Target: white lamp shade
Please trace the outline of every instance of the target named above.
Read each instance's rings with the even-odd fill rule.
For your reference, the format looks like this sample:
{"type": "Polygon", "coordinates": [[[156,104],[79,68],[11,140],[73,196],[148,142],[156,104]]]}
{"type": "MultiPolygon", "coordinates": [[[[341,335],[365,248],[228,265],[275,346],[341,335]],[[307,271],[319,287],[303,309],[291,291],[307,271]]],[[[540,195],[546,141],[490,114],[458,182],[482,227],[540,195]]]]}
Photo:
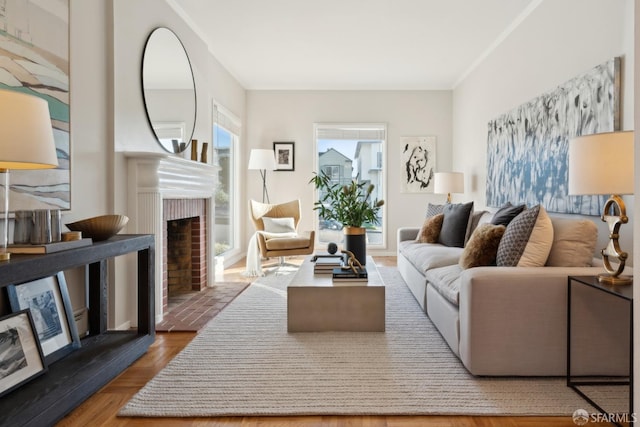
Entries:
{"type": "Polygon", "coordinates": [[[249,163],[248,168],[250,170],[276,170],[275,154],[273,150],[267,149],[252,149],[250,153],[249,163]]]}
{"type": "Polygon", "coordinates": [[[57,156],[48,104],[45,100],[35,96],[8,90],[0,90],[0,169],[43,169],[54,168],[58,166],[57,156]]]}
{"type": "Polygon", "coordinates": [[[595,134],[577,137],[569,141],[568,159],[569,163],[568,194],[573,195],[614,195],[633,194],[634,190],[634,132],[630,131],[595,134]]]}
{"type": "Polygon", "coordinates": [[[464,193],[464,174],[459,172],[436,172],[434,175],[434,193],[438,194],[459,193],[464,193]]]}

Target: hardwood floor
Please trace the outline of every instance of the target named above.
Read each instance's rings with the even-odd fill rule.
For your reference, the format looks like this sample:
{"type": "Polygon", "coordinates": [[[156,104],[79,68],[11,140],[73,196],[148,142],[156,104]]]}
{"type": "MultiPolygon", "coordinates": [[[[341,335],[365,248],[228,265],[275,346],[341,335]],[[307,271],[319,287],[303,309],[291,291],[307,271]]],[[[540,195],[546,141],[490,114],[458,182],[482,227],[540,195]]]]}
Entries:
{"type": "MultiPolygon", "coordinates": [[[[338,427],[494,427],[500,426],[513,427],[575,427],[571,417],[490,417],[454,416],[321,416],[289,417],[229,417],[207,418],[129,418],[117,417],[118,410],[196,336],[194,332],[173,332],[171,333],[158,333],[155,342],[146,354],[119,376],[58,423],[57,426],[169,426],[173,427],[194,426],[278,427],[282,426],[313,427],[319,426],[338,427]]],[[[240,275],[245,263],[239,263],[226,271],[215,280],[234,281],[247,280],[240,275]]],[[[386,266],[395,266],[396,261],[395,257],[375,257],[376,264],[386,266]]]]}

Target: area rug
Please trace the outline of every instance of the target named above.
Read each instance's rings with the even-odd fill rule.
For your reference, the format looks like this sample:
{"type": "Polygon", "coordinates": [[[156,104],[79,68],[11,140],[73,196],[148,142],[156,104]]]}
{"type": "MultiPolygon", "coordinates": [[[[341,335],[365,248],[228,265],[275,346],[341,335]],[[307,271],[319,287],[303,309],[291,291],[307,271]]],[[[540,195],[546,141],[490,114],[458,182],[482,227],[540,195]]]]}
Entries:
{"type": "MultiPolygon", "coordinates": [[[[121,409],[120,416],[177,417],[276,415],[424,415],[428,414],[459,415],[570,415],[579,409],[595,412],[585,401],[567,387],[563,378],[478,378],[470,375],[448,347],[430,321],[422,311],[395,268],[379,268],[386,287],[386,333],[325,332],[321,333],[287,333],[286,308],[286,286],[292,275],[264,277],[253,283],[206,326],[189,345],[121,409]]],[[[598,393],[597,401],[612,410],[623,410],[626,402],[620,387],[611,387],[598,393]]]]}

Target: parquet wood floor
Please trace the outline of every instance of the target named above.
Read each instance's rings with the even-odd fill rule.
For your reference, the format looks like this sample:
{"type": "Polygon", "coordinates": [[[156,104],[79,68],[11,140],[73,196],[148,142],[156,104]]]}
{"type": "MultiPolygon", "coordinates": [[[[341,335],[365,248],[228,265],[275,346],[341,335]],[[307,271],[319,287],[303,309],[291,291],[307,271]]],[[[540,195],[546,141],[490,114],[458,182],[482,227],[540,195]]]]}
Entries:
{"type": "MultiPolygon", "coordinates": [[[[380,427],[575,427],[571,417],[505,417],[457,416],[321,416],[289,417],[230,417],[208,418],[117,418],[117,411],[141,388],[193,339],[195,332],[173,332],[171,333],[158,333],[156,340],[147,353],[119,376],[58,423],[59,427],[91,426],[96,427],[103,426],[206,427],[380,427]]],[[[244,263],[238,263],[215,280],[242,281],[247,279],[240,275],[244,263]]],[[[396,257],[374,257],[378,265],[395,266],[396,257]]]]}

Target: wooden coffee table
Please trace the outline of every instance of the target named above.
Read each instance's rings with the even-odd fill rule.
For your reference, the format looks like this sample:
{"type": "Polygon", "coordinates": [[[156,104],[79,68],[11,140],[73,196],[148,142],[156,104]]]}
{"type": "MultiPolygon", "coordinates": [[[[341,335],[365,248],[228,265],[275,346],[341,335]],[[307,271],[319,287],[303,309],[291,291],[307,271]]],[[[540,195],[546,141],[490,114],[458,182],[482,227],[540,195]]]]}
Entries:
{"type": "Polygon", "coordinates": [[[314,264],[308,256],[287,288],[287,310],[288,332],[352,331],[357,332],[385,332],[385,288],[372,258],[367,256],[368,282],[345,283],[333,284],[331,274],[314,274],[314,264]]]}

